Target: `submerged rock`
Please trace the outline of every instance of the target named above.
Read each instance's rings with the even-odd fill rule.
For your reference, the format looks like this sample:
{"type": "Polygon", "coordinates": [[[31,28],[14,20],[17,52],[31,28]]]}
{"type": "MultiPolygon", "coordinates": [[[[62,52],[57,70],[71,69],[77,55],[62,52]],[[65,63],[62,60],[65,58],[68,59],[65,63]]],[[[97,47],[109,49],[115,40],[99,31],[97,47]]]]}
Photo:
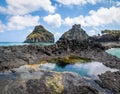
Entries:
{"type": "Polygon", "coordinates": [[[25,41],[23,42],[27,43],[31,43],[42,42],[44,43],[45,42],[49,42],[47,43],[51,42],[54,43],[54,35],[43,27],[42,25],[38,25],[37,27],[36,25],[32,33],[28,35],[25,41]]]}
{"type": "Polygon", "coordinates": [[[64,33],[61,37],[62,38],[64,38],[70,40],[77,40],[82,41],[88,39],[88,36],[84,30],[82,29],[80,24],[76,24],[74,25],[73,25],[71,29],[64,33]]]}

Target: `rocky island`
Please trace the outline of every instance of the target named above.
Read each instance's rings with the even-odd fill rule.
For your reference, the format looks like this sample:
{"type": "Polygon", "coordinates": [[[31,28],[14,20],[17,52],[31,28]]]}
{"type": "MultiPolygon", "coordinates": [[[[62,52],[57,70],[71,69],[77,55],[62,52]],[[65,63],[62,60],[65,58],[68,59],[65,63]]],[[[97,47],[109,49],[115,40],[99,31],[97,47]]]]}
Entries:
{"type": "Polygon", "coordinates": [[[25,41],[23,42],[28,43],[34,43],[38,42],[47,43],[54,43],[54,35],[43,27],[42,25],[38,25],[37,27],[36,25],[32,33],[28,35],[25,41]]]}
{"type": "Polygon", "coordinates": [[[89,36],[88,36],[86,32],[82,29],[80,24],[77,25],[76,23],[75,25],[73,25],[71,29],[64,33],[61,37],[62,38],[70,40],[77,40],[82,41],[88,39],[89,36]]]}
{"type": "MultiPolygon", "coordinates": [[[[105,52],[105,47],[100,44],[100,43],[93,40],[90,40],[89,37],[79,24],[77,26],[77,24],[72,26],[72,27],[69,31],[62,35],[62,37],[54,44],[49,46],[35,45],[16,46],[4,47],[0,47],[0,69],[2,77],[0,77],[0,94],[119,94],[120,92],[120,59],[105,52]],[[106,66],[108,67],[117,69],[117,71],[113,72],[109,71],[102,74],[98,75],[99,79],[94,79],[87,77],[83,77],[75,73],[67,72],[58,72],[46,70],[42,70],[38,68],[37,64],[43,64],[50,60],[55,61],[52,63],[56,63],[56,61],[60,63],[67,63],[65,62],[73,63],[77,63],[76,58],[77,60],[79,59],[86,62],[89,61],[96,61],[100,62],[106,66]],[[23,67],[25,64],[25,68],[29,67],[29,69],[25,71],[23,67]]],[[[32,42],[34,42],[33,39],[32,42]]],[[[32,33],[33,34],[36,32],[32,33]]],[[[28,38],[29,40],[29,35],[28,38]]]]}

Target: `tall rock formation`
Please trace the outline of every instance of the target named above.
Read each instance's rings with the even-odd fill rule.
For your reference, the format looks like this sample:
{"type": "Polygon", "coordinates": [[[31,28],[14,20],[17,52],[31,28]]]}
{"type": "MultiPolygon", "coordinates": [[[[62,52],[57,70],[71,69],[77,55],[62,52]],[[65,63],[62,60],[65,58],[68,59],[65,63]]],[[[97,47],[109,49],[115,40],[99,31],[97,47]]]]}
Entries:
{"type": "Polygon", "coordinates": [[[80,24],[76,24],[72,26],[72,28],[63,34],[60,39],[62,38],[63,39],[73,40],[77,40],[82,41],[88,39],[88,37],[89,37],[83,29],[82,29],[80,24]]]}
{"type": "Polygon", "coordinates": [[[36,25],[32,33],[28,35],[25,41],[23,42],[28,43],[32,43],[43,42],[47,43],[46,42],[48,43],[49,42],[53,43],[54,41],[54,35],[43,27],[42,25],[38,25],[37,27],[36,25]]]}

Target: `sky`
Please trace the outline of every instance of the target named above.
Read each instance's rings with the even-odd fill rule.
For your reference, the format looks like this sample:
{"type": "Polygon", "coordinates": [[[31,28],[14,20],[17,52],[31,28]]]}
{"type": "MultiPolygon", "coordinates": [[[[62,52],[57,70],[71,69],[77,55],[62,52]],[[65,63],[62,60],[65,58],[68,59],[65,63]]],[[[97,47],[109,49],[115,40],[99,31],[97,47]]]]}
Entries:
{"type": "Polygon", "coordinates": [[[54,34],[55,38],[55,40],[58,40],[61,35],[65,32],[69,30],[74,24],[81,24],[82,27],[87,33],[90,36],[99,34],[102,30],[108,29],[113,30],[120,30],[120,0],[0,0],[0,42],[23,42],[26,38],[33,30],[36,25],[43,25],[46,29],[54,34]]]}

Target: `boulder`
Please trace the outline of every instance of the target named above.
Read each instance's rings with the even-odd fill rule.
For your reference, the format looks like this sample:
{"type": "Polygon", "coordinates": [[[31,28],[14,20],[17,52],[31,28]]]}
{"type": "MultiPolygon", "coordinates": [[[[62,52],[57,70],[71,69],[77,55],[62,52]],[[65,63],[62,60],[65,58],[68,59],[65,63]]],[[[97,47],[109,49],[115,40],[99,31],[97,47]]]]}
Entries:
{"type": "Polygon", "coordinates": [[[100,80],[96,81],[102,88],[106,88],[112,91],[112,92],[114,92],[114,94],[120,94],[120,71],[117,71],[117,72],[110,72],[110,71],[107,72],[103,74],[99,75],[100,80]],[[101,80],[101,81],[100,81],[101,80]]]}
{"type": "Polygon", "coordinates": [[[54,35],[43,27],[42,25],[38,25],[37,27],[36,25],[32,33],[28,35],[25,41],[23,42],[28,43],[37,43],[37,42],[50,43],[48,42],[53,43],[54,41],[54,35]]]}
{"type": "Polygon", "coordinates": [[[88,39],[88,36],[84,30],[82,29],[80,24],[76,24],[74,25],[73,25],[71,29],[64,33],[61,37],[62,38],[64,38],[70,40],[77,40],[82,41],[88,39]]]}

